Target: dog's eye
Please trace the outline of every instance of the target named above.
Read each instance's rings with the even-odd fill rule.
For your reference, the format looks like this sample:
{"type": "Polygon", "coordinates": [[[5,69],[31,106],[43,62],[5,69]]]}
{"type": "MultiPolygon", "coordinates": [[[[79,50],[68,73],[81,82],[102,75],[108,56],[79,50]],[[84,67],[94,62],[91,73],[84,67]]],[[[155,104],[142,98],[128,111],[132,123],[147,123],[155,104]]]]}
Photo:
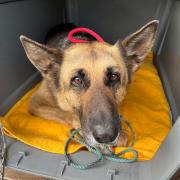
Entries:
{"type": "Polygon", "coordinates": [[[75,77],[72,79],[72,84],[77,86],[78,84],[78,86],[82,84],[83,82],[81,78],[82,77],[77,77],[79,76],[75,77]]]}
{"type": "Polygon", "coordinates": [[[107,80],[105,82],[106,85],[112,87],[117,84],[120,80],[120,75],[117,73],[111,73],[110,75],[109,73],[107,80]]]}
{"type": "Polygon", "coordinates": [[[115,81],[119,79],[119,78],[118,74],[112,74],[111,76],[110,74],[110,79],[108,80],[112,81],[115,81]]]}
{"type": "Polygon", "coordinates": [[[105,85],[110,87],[114,87],[119,84],[120,84],[120,80],[121,78],[119,69],[116,67],[108,67],[106,71],[105,77],[104,79],[104,83],[105,85]]]}

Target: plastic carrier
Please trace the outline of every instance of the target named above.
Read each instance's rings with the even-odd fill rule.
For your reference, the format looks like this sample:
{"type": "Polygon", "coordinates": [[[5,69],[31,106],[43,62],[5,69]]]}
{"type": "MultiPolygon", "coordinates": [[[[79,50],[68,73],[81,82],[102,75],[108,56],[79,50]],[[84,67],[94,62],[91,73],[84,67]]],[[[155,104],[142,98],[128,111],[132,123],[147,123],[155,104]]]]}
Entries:
{"type": "MultiPolygon", "coordinates": [[[[24,52],[19,40],[19,35],[24,34],[42,43],[48,30],[55,25],[60,23],[71,22],[77,25],[91,28],[100,34],[110,43],[114,43],[116,39],[124,36],[140,27],[144,24],[153,19],[160,19],[160,26],[158,36],[154,50],[155,58],[155,65],[160,75],[167,98],[171,108],[173,126],[171,131],[152,160],[148,161],[132,163],[133,164],[119,164],[107,161],[104,165],[86,170],[78,170],[68,166],[63,155],[54,154],[41,151],[10,138],[4,137],[1,131],[0,138],[1,151],[0,154],[0,166],[4,166],[18,171],[25,172],[46,177],[51,179],[78,180],[121,180],[157,180],[174,179],[178,172],[180,165],[180,73],[180,1],[176,0],[79,0],[0,0],[0,115],[3,116],[30,88],[40,80],[40,75],[25,57],[24,52]]],[[[84,151],[73,154],[74,158],[85,159],[94,159],[93,155],[84,151]]]]}

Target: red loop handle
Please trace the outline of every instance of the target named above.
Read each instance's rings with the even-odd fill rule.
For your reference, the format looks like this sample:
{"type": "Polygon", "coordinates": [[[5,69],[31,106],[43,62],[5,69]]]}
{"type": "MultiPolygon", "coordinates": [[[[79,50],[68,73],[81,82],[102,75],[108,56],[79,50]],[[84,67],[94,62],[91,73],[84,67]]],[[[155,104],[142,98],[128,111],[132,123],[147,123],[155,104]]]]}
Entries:
{"type": "Polygon", "coordinates": [[[87,28],[81,27],[77,28],[76,28],[69,32],[68,36],[68,40],[73,43],[79,43],[90,42],[92,41],[78,39],[74,39],[74,37],[73,37],[75,33],[81,32],[85,32],[89,34],[95,38],[96,39],[98,39],[96,40],[100,42],[104,42],[104,41],[98,34],[91,30],[87,28]]]}

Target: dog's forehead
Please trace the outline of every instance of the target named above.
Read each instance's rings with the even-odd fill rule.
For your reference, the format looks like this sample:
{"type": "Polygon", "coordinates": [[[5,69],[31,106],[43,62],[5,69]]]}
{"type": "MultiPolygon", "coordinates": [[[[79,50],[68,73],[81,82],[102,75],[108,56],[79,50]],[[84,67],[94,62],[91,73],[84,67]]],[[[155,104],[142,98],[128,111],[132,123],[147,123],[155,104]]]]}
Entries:
{"type": "Polygon", "coordinates": [[[106,43],[94,42],[92,43],[80,43],[73,45],[64,51],[63,61],[60,70],[61,84],[62,86],[68,83],[69,85],[69,81],[73,78],[72,77],[76,76],[78,71],[80,70],[84,70],[87,74],[88,78],[91,80],[91,84],[96,85],[102,85],[105,76],[110,67],[114,67],[114,69],[119,70],[121,75],[121,78],[123,78],[127,79],[127,69],[124,61],[119,49],[116,45],[111,45],[106,43]]]}
{"type": "Polygon", "coordinates": [[[103,43],[94,42],[92,43],[78,43],[73,45],[65,51],[65,56],[67,59],[68,60],[73,61],[74,58],[82,59],[80,58],[92,59],[90,60],[95,59],[93,60],[100,58],[100,57],[105,55],[110,57],[112,56],[111,47],[109,44],[103,43]]]}
{"type": "Polygon", "coordinates": [[[64,52],[64,60],[63,65],[65,66],[69,66],[67,67],[76,69],[81,68],[85,68],[91,65],[95,67],[94,68],[99,66],[99,67],[103,68],[110,66],[119,66],[123,68],[123,61],[120,54],[118,49],[115,47],[109,44],[105,43],[94,42],[92,43],[80,43],[73,45],[64,52]]]}

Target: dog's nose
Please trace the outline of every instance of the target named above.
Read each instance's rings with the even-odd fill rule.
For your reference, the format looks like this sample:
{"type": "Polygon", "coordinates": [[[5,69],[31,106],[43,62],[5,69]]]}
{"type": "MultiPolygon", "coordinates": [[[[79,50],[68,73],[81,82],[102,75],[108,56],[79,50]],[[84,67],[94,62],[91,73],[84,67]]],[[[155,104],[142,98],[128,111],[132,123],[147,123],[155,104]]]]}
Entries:
{"type": "Polygon", "coordinates": [[[118,134],[119,133],[113,132],[113,131],[109,129],[105,129],[100,127],[98,127],[94,129],[93,134],[93,135],[95,139],[98,143],[107,143],[105,144],[111,143],[115,140],[118,134]]]}

